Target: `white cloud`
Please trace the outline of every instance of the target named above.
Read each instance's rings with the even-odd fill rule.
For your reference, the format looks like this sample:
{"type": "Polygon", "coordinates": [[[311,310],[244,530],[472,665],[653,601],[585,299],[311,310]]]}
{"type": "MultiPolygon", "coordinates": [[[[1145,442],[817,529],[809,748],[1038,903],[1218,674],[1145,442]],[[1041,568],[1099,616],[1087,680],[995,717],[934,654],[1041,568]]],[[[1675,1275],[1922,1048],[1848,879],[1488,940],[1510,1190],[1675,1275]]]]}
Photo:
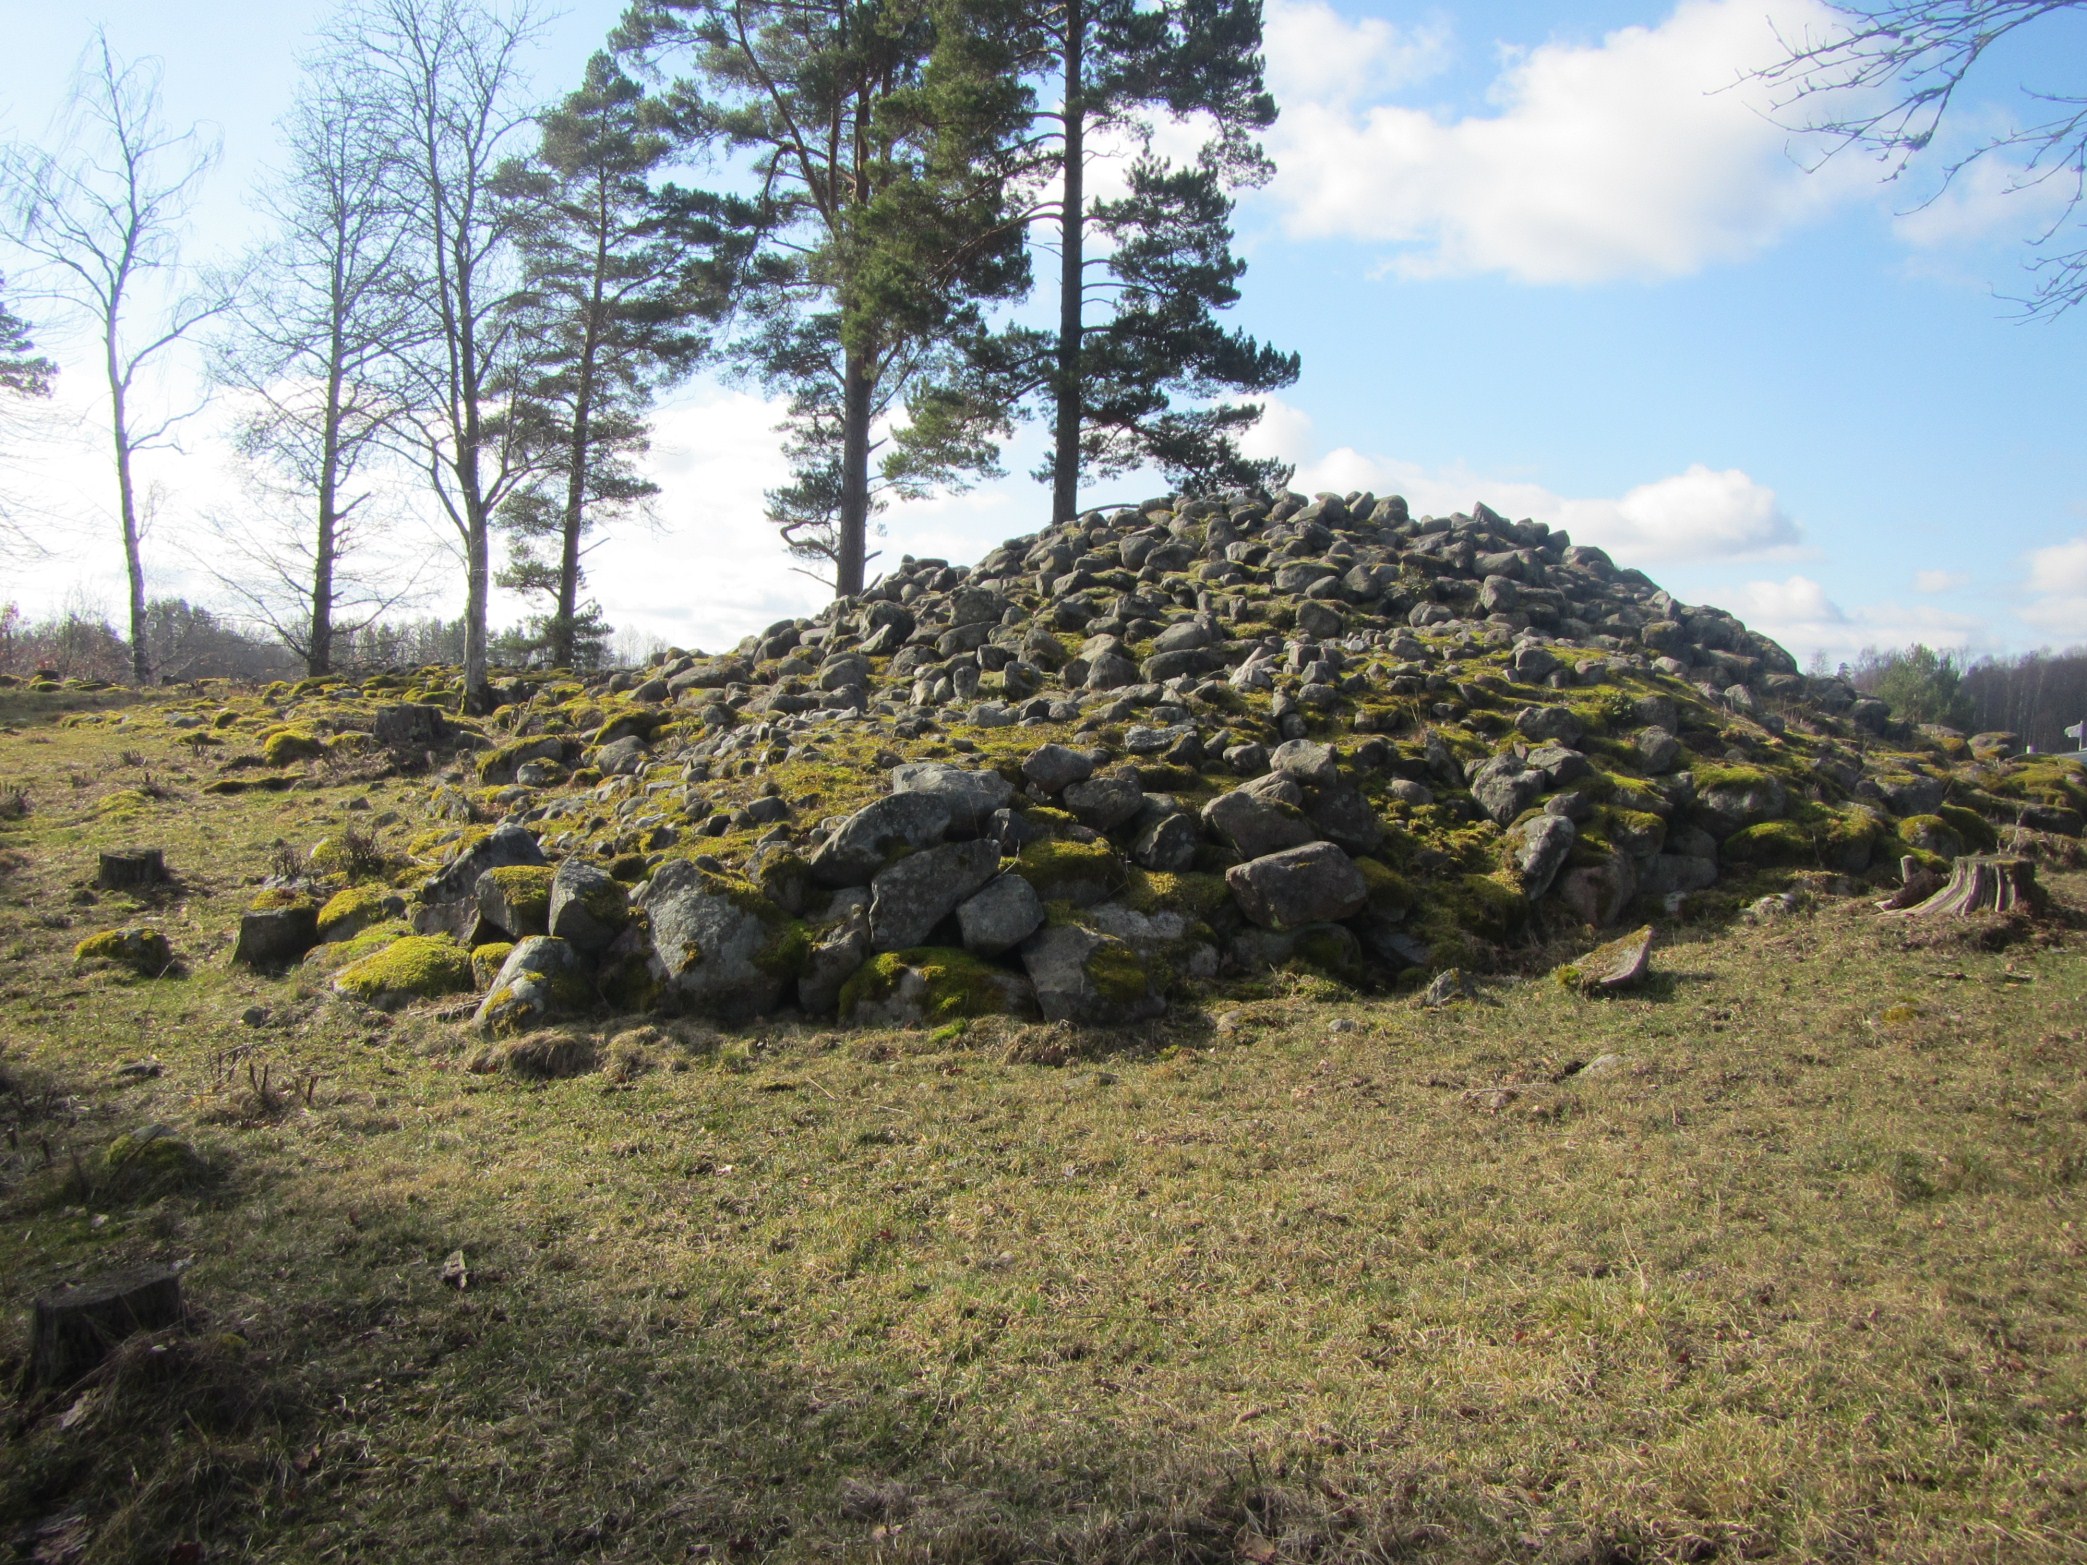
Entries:
{"type": "Polygon", "coordinates": [[[1934,595],[1957,591],[1969,586],[1971,578],[1968,573],[1937,569],[1927,569],[1916,572],[1914,578],[1914,591],[1926,595],[1934,595]]]}
{"type": "MultiPolygon", "coordinates": [[[[1496,272],[1537,284],[1681,275],[1762,250],[1872,174],[1843,159],[1809,174],[1789,154],[1786,135],[1738,83],[1747,71],[1777,58],[1776,28],[1789,37],[1831,22],[1821,0],[1682,0],[1664,22],[1618,29],[1595,44],[1548,43],[1514,56],[1491,92],[1496,112],[1458,117],[1387,103],[1358,107],[1349,98],[1355,73],[1329,66],[1303,79],[1324,85],[1288,101],[1272,139],[1280,171],[1271,189],[1296,237],[1351,237],[1399,247],[1398,268],[1410,274],[1496,272]]],[[[1289,31],[1336,59],[1379,54],[1391,45],[1367,24],[1343,24],[1311,7],[1289,6],[1270,13],[1271,59],[1302,53],[1289,31]]]]}
{"type": "Polygon", "coordinates": [[[2067,638],[2087,637],[2087,533],[2063,543],[2031,551],[2027,558],[2029,601],[2022,610],[2022,618],[2042,630],[2067,638]]]}
{"type": "Polygon", "coordinates": [[[1730,594],[1728,606],[1752,628],[1773,638],[1803,660],[1822,653],[1830,664],[1847,660],[1866,647],[1903,647],[1918,642],[1940,650],[1965,651],[1981,639],[1984,628],[1979,619],[1926,605],[1909,607],[1890,602],[1845,608],[1833,600],[1819,582],[1799,574],[1780,580],[1747,581],[1730,594]]]}
{"type": "Polygon", "coordinates": [[[1618,500],[1565,501],[1560,518],[1574,534],[1630,557],[1652,561],[1723,559],[1757,555],[1794,546],[1801,536],[1796,525],[1782,510],[1773,491],[1737,469],[1716,471],[1698,462],[1684,472],[1635,487],[1618,500]]]}
{"type": "MultiPolygon", "coordinates": [[[[1300,464],[1293,485],[1303,491],[1368,489],[1403,494],[1416,514],[1449,514],[1481,501],[1510,516],[1531,518],[1568,530],[1576,541],[1605,547],[1624,565],[1731,560],[1775,554],[1799,544],[1802,534],[1769,489],[1739,469],[1714,470],[1699,462],[1680,473],[1634,487],[1619,498],[1569,498],[1531,481],[1492,478],[1459,465],[1435,470],[1413,461],[1367,454],[1345,446],[1300,464]]],[[[1272,396],[1260,423],[1241,444],[1250,456],[1295,456],[1312,449],[1311,420],[1303,411],[1272,396]]]]}
{"type": "Polygon", "coordinates": [[[1437,75],[1450,58],[1451,31],[1440,22],[1406,29],[1377,16],[1350,21],[1323,0],[1274,0],[1267,8],[1264,30],[1268,82],[1280,105],[1307,101],[1323,104],[1349,104],[1373,91],[1381,93],[1416,84],[1437,75]]]}
{"type": "Polygon", "coordinates": [[[2055,177],[2038,177],[2019,162],[1994,152],[1972,163],[1927,201],[1897,215],[1892,226],[1897,237],[1915,249],[1930,250],[1978,245],[1997,239],[2015,243],[2041,235],[2068,211],[2073,191],[2061,168],[2055,177]]]}

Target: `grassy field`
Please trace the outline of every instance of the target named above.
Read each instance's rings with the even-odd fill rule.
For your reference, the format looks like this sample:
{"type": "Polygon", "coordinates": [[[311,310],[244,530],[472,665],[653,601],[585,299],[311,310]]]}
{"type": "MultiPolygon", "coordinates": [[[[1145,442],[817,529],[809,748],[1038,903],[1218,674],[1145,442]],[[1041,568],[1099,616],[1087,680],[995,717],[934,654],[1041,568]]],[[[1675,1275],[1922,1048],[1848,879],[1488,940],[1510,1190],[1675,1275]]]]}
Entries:
{"type": "Polygon", "coordinates": [[[2061,912],[2037,924],[1916,930],[1851,900],[1767,924],[1664,930],[1656,981],[1634,998],[1589,1002],[1541,979],[1487,983],[1479,1001],[1432,1012],[1300,980],[1294,992],[1185,1009],[1130,1035],[995,1022],[929,1035],[771,1025],[727,1035],[690,1023],[575,1029],[497,1069],[453,1016],[364,1014],[332,1003],[316,979],[262,980],[227,966],[230,937],[273,843],[406,809],[411,785],[393,781],[206,797],[164,727],[61,726],[77,699],[2,692],[0,815],[19,786],[28,812],[0,823],[0,1367],[9,1377],[0,1447],[0,1554],[41,1561],[348,1560],[1998,1560],[2087,1558],[2087,980],[2075,918],[2087,876],[2046,872],[2061,912]],[[54,1397],[20,1393],[30,1295],[115,1264],[183,1261],[191,1328],[130,1345],[83,1386],[54,1397]],[[165,930],[184,967],[154,980],[72,967],[82,936],[137,921],[165,930]],[[96,847],[161,844],[179,882],[151,900],[83,899],[96,847]],[[172,1127],[198,1158],[129,1174],[106,1165],[108,1142],[152,1123],[172,1127]]]}

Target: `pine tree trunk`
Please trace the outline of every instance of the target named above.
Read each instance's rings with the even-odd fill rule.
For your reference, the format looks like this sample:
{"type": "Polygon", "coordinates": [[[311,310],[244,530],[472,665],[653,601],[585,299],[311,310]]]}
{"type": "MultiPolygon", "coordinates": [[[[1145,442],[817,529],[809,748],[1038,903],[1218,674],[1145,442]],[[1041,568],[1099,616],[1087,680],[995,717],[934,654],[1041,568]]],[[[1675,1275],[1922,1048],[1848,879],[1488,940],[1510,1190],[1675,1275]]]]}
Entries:
{"type": "Polygon", "coordinates": [[[1080,0],[1066,0],[1064,47],[1064,170],[1061,219],[1061,278],[1054,441],[1052,522],[1076,516],[1080,466],[1081,390],[1084,266],[1084,110],[1081,98],[1085,20],[1080,0]]]}
{"type": "Polygon", "coordinates": [[[468,712],[489,710],[491,702],[488,672],[489,542],[484,506],[474,488],[465,495],[467,522],[467,599],[465,619],[464,671],[464,710],[468,712]]]}
{"type": "Polygon", "coordinates": [[[836,596],[857,597],[864,587],[867,529],[869,432],[872,392],[866,356],[852,347],[846,351],[843,420],[842,481],[836,567],[836,596]]]}

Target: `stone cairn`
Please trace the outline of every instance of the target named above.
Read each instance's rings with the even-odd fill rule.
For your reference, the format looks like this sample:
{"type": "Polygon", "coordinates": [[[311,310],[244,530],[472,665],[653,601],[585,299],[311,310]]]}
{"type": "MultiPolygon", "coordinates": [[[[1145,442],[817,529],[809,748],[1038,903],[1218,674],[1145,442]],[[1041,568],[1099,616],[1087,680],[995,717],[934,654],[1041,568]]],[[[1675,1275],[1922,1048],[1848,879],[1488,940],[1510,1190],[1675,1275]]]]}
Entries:
{"type": "Polygon", "coordinates": [[[434,868],[380,914],[402,938],[341,972],[337,987],[379,1003],[475,987],[479,1026],[505,1035],[566,1014],[664,1009],[737,1023],[785,1009],[857,1023],[918,1024],[994,1012],[1112,1025],[1155,1016],[1183,986],[1300,967],[1364,987],[1418,986],[1446,968],[1478,966],[1529,928],[1643,923],[1725,883],[1809,875],[1851,891],[1895,882],[1902,855],[1932,868],[2036,834],[2081,832],[2079,769],[2017,753],[2013,737],[1910,729],[1839,679],[1804,676],[1786,651],[1718,609],[1688,606],[1598,549],[1490,510],[1416,518],[1398,496],[1167,498],[1067,521],[964,566],[909,557],[860,596],[776,625],[721,657],[676,653],[589,683],[558,672],[514,678],[483,734],[387,706],[370,726],[411,732],[415,746],[475,746],[428,795],[441,829],[419,847],[434,868]]]}

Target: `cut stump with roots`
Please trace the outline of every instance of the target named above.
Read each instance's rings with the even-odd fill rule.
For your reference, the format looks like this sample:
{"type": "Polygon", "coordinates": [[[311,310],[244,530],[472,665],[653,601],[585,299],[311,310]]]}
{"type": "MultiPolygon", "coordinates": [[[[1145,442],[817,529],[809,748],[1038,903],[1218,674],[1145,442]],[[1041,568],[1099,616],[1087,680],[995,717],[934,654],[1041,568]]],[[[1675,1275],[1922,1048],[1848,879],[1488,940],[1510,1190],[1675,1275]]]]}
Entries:
{"type": "Polygon", "coordinates": [[[2036,911],[2044,905],[2044,890],[2036,883],[2034,863],[2025,857],[1965,856],[1955,860],[1948,882],[1926,900],[1902,910],[1907,916],[1964,915],[1992,912],[2036,911]]]}

